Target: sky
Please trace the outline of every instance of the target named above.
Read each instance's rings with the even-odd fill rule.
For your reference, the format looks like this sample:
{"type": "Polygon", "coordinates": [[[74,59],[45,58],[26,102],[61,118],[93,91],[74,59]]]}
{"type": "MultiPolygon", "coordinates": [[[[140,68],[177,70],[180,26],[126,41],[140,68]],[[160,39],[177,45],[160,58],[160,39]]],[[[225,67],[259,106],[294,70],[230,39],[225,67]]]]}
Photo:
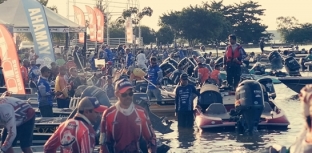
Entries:
{"type": "MultiPolygon", "coordinates": [[[[312,1],[310,0],[254,0],[255,2],[259,2],[263,9],[266,9],[265,16],[261,17],[262,23],[268,26],[268,30],[276,30],[277,26],[276,22],[276,18],[280,16],[293,16],[297,18],[300,23],[312,22],[312,17],[309,15],[310,13],[312,1]]],[[[137,0],[138,4],[141,9],[148,6],[153,9],[153,15],[150,17],[144,17],[141,22],[141,25],[145,25],[157,30],[160,28],[158,25],[159,18],[162,14],[172,10],[173,11],[178,11],[187,6],[192,5],[201,4],[203,0],[141,0],[137,0]]],[[[59,13],[63,16],[67,18],[67,10],[69,10],[69,15],[71,20],[73,20],[73,1],[76,1],[76,6],[80,7],[86,13],[85,5],[95,6],[95,0],[69,0],[69,8],[68,5],[68,0],[50,0],[47,6],[57,6],[59,13]]],[[[111,22],[115,22],[116,18],[120,16],[123,9],[126,9],[128,1],[136,1],[134,0],[102,0],[104,1],[108,1],[109,11],[112,12],[112,18],[111,22]]],[[[224,4],[230,4],[244,2],[249,0],[223,0],[224,4]]]]}

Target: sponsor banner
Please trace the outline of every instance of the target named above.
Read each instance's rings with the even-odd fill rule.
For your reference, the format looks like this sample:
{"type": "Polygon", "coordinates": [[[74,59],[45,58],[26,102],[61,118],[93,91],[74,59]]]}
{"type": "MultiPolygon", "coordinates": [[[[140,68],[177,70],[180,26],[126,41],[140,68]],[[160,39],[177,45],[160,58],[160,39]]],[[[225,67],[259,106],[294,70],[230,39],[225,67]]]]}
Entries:
{"type": "Polygon", "coordinates": [[[103,43],[104,41],[104,26],[105,24],[104,15],[101,10],[97,9],[99,8],[94,8],[95,14],[96,14],[97,22],[97,40],[99,43],[103,43]]]}
{"type": "Polygon", "coordinates": [[[23,6],[24,6],[25,14],[28,20],[29,26],[29,28],[33,37],[34,47],[35,53],[39,56],[37,60],[36,59],[36,63],[41,64],[41,66],[46,66],[50,67],[51,62],[54,62],[55,60],[53,49],[52,41],[51,40],[50,31],[48,27],[47,18],[43,7],[38,1],[34,0],[22,0],[23,6]]]}
{"type": "Polygon", "coordinates": [[[19,59],[18,57],[16,48],[12,36],[6,28],[2,25],[0,25],[0,55],[2,67],[3,67],[2,72],[3,72],[7,90],[15,94],[25,94],[25,89],[24,84],[21,73],[19,59]]]}
{"type": "MultiPolygon", "coordinates": [[[[57,33],[61,33],[76,32],[85,32],[85,28],[78,27],[76,28],[49,28],[50,32],[57,33]]],[[[16,33],[22,33],[31,32],[29,28],[13,28],[13,32],[16,33]]]]}
{"type": "Polygon", "coordinates": [[[90,7],[89,6],[85,6],[88,13],[89,21],[89,26],[88,24],[89,31],[90,41],[97,41],[97,36],[96,38],[97,32],[97,18],[94,10],[90,7]]]}
{"type": "MultiPolygon", "coordinates": [[[[73,6],[74,10],[75,23],[76,23],[81,26],[84,27],[85,27],[85,15],[83,11],[78,7],[77,6],[73,6]]],[[[84,43],[84,33],[85,31],[81,32],[79,34],[79,43],[84,43]]]]}
{"type": "Polygon", "coordinates": [[[126,35],[127,41],[125,42],[132,44],[134,39],[133,38],[133,34],[132,19],[129,17],[128,17],[125,23],[126,24],[125,27],[126,31],[126,35]]]}

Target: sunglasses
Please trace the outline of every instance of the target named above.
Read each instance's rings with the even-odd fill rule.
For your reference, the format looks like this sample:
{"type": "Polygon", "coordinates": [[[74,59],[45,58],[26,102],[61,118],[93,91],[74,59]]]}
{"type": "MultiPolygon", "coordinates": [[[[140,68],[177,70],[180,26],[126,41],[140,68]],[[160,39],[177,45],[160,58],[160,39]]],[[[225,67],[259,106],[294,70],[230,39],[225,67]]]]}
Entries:
{"type": "Polygon", "coordinates": [[[128,92],[130,93],[123,93],[122,92],[121,97],[125,97],[130,96],[130,97],[133,96],[134,93],[132,92],[128,92]]]}

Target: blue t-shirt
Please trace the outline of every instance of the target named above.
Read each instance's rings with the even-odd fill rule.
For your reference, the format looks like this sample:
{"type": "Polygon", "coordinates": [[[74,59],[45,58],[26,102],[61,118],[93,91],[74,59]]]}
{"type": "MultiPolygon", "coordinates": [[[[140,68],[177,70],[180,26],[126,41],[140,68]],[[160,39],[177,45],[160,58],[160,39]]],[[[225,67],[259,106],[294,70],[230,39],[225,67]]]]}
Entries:
{"type": "Polygon", "coordinates": [[[40,77],[40,72],[39,67],[35,66],[31,66],[30,70],[28,75],[30,80],[35,81],[35,82],[38,81],[39,75],[40,77]]]}
{"type": "Polygon", "coordinates": [[[191,85],[188,85],[184,86],[178,86],[176,90],[175,103],[175,110],[176,112],[183,111],[193,111],[193,94],[197,94],[195,95],[199,96],[199,94],[196,89],[195,86],[191,85]]]}
{"type": "Polygon", "coordinates": [[[133,54],[132,53],[128,53],[126,59],[127,67],[131,66],[133,63],[133,54]]]}
{"type": "Polygon", "coordinates": [[[53,97],[54,93],[52,92],[50,83],[49,83],[48,79],[41,77],[40,77],[37,83],[38,93],[39,108],[40,106],[44,106],[48,105],[53,106],[53,97]]]}
{"type": "MultiPolygon", "coordinates": [[[[159,85],[158,79],[159,80],[158,76],[158,72],[161,71],[160,67],[157,65],[153,66],[149,66],[148,69],[148,80],[155,85],[159,85]]],[[[149,82],[148,87],[148,89],[156,89],[156,87],[155,87],[151,84],[149,82]]]]}

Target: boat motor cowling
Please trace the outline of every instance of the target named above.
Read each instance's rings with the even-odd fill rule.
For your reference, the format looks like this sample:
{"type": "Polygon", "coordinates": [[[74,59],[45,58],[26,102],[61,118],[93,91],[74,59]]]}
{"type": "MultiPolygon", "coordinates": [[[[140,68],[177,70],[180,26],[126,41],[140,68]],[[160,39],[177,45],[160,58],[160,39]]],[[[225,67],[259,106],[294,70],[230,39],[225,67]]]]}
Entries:
{"type": "Polygon", "coordinates": [[[191,62],[189,58],[186,57],[182,59],[179,63],[179,65],[182,65],[182,68],[186,73],[190,67],[191,68],[194,69],[195,65],[194,66],[192,60],[191,62]]]}
{"type": "Polygon", "coordinates": [[[268,92],[270,98],[271,97],[273,99],[277,98],[276,97],[276,94],[273,82],[271,78],[267,78],[266,77],[262,78],[257,80],[257,81],[264,86],[266,90],[264,91],[268,92]]]}
{"type": "MultiPolygon", "coordinates": [[[[138,105],[144,108],[148,114],[151,122],[153,126],[154,129],[159,132],[163,134],[169,133],[173,131],[174,130],[170,129],[171,123],[168,124],[166,125],[163,124],[163,118],[159,117],[150,111],[149,107],[149,103],[147,94],[145,93],[134,93],[133,98],[133,102],[138,105]]],[[[166,122],[168,123],[168,121],[166,122]]]]}
{"type": "Polygon", "coordinates": [[[169,57],[162,62],[168,62],[174,66],[176,68],[178,66],[178,62],[172,58],[169,57]]]}
{"type": "Polygon", "coordinates": [[[261,75],[265,74],[265,65],[264,65],[259,62],[258,62],[256,63],[255,63],[253,67],[250,69],[254,70],[255,75],[261,75]]]}
{"type": "Polygon", "coordinates": [[[86,88],[82,93],[80,97],[82,98],[87,97],[96,97],[101,105],[107,106],[108,107],[112,106],[110,102],[108,97],[107,96],[106,92],[101,89],[101,88],[94,86],[90,86],[86,88]]]}
{"type": "Polygon", "coordinates": [[[299,71],[301,67],[298,61],[293,57],[288,57],[285,59],[285,63],[284,63],[286,71],[288,72],[290,76],[301,76],[301,75],[299,71]]]}
{"type": "Polygon", "coordinates": [[[203,112],[205,112],[208,107],[213,103],[219,103],[223,104],[223,99],[218,87],[218,86],[211,84],[205,84],[201,87],[200,92],[200,98],[197,104],[200,106],[201,106],[203,112]]]}
{"type": "Polygon", "coordinates": [[[273,51],[269,54],[268,58],[270,62],[272,67],[270,68],[273,70],[278,70],[283,68],[283,59],[281,55],[278,51],[273,51]]]}
{"type": "Polygon", "coordinates": [[[254,80],[245,80],[239,84],[236,90],[235,96],[236,96],[235,108],[237,113],[241,115],[239,120],[237,124],[237,128],[241,131],[245,131],[249,134],[253,134],[253,132],[257,129],[263,109],[264,109],[264,101],[263,90],[260,83],[254,80]]]}
{"type": "Polygon", "coordinates": [[[218,65],[223,66],[224,57],[219,57],[219,58],[215,60],[215,64],[218,65]]]}
{"type": "Polygon", "coordinates": [[[138,92],[144,92],[145,93],[147,89],[148,83],[147,81],[143,80],[137,80],[135,83],[135,90],[138,92]]]}
{"type": "Polygon", "coordinates": [[[170,81],[173,85],[177,85],[180,81],[180,75],[183,73],[179,71],[175,71],[170,75],[169,79],[170,81]]]}
{"type": "Polygon", "coordinates": [[[163,73],[163,76],[166,76],[171,73],[176,69],[172,64],[167,61],[168,62],[164,62],[160,65],[159,66],[161,69],[163,73]]]}

